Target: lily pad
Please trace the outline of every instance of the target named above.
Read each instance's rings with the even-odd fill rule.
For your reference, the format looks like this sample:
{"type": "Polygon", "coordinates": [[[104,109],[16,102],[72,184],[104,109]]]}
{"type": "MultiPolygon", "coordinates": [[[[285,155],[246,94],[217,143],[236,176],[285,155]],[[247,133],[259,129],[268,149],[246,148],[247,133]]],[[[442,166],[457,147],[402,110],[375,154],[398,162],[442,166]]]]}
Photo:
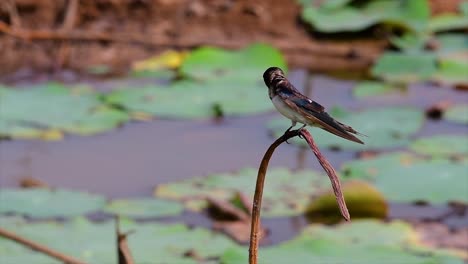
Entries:
{"type": "MultiPolygon", "coordinates": [[[[340,225],[336,227],[328,227],[320,225],[313,225],[307,228],[297,237],[276,246],[261,248],[259,254],[259,263],[273,264],[278,263],[355,263],[364,264],[383,263],[388,264],[392,263],[419,264],[433,263],[448,264],[462,264],[463,260],[444,251],[421,246],[417,234],[409,225],[402,222],[395,221],[389,224],[369,220],[367,221],[354,221],[349,224],[340,225]]],[[[230,264],[247,263],[247,252],[243,249],[238,247],[227,250],[222,257],[222,263],[230,264]]]]}
{"type": "Polygon", "coordinates": [[[324,4],[317,7],[314,3],[310,1],[303,4],[304,8],[301,15],[303,20],[312,25],[315,30],[328,33],[341,32],[353,32],[363,30],[377,24],[385,24],[413,31],[421,31],[425,29],[430,15],[429,7],[426,0],[398,1],[391,1],[380,0],[376,1],[368,1],[360,7],[353,6],[351,1],[341,2],[332,6],[328,5],[328,1],[324,1],[324,4]]]}
{"type": "Polygon", "coordinates": [[[371,181],[375,181],[376,177],[384,171],[390,169],[394,167],[406,167],[421,161],[421,158],[408,153],[402,152],[395,152],[397,153],[381,154],[376,157],[367,159],[358,159],[344,163],[341,169],[341,174],[344,179],[363,179],[371,181]]]}
{"type": "MultiPolygon", "coordinates": [[[[443,59],[438,61],[439,67],[432,78],[433,80],[449,85],[468,85],[468,61],[460,61],[457,59],[443,59]]],[[[466,58],[468,59],[468,55],[466,58]]]]}
{"type": "Polygon", "coordinates": [[[172,216],[179,215],[183,210],[183,206],[179,203],[173,201],[169,201],[158,199],[154,199],[149,198],[145,199],[121,199],[113,200],[106,206],[105,211],[109,213],[121,215],[129,217],[157,217],[172,216]]]}
{"type": "MultiPolygon", "coordinates": [[[[249,81],[254,83],[259,81],[262,82],[261,75],[268,67],[274,66],[279,67],[286,71],[287,69],[286,63],[281,53],[276,49],[269,45],[263,44],[255,44],[241,50],[235,51],[227,51],[219,48],[209,47],[203,47],[196,50],[189,54],[180,67],[180,71],[183,76],[199,80],[225,79],[227,76],[230,81],[239,80],[249,81]]],[[[241,90],[241,87],[236,88],[241,90]]]]}
{"type": "MultiPolygon", "coordinates": [[[[294,173],[286,169],[280,168],[275,168],[268,171],[265,184],[262,206],[262,216],[268,217],[289,216],[301,214],[305,209],[311,197],[318,195],[320,191],[331,189],[329,180],[325,175],[309,170],[302,171],[294,173]]],[[[255,189],[255,180],[257,173],[257,169],[244,169],[234,174],[217,174],[185,180],[179,182],[164,184],[157,186],[154,193],[158,197],[180,201],[183,201],[187,208],[193,210],[199,210],[207,207],[206,197],[209,197],[220,200],[228,201],[235,197],[237,192],[241,192],[249,197],[252,197],[255,189]]]]}
{"type": "Polygon", "coordinates": [[[358,98],[363,98],[375,96],[393,94],[398,93],[403,91],[404,90],[399,88],[401,87],[397,87],[390,84],[376,81],[366,81],[358,83],[354,88],[353,91],[353,95],[358,98]]]}
{"type": "MultiPolygon", "coordinates": [[[[311,133],[319,146],[322,147],[336,148],[348,150],[381,149],[381,148],[400,147],[409,144],[409,137],[420,129],[424,121],[424,116],[423,112],[415,108],[403,107],[380,107],[382,108],[370,109],[359,112],[346,112],[342,110],[337,111],[335,110],[330,111],[330,115],[343,123],[351,126],[358,131],[368,136],[363,138],[365,145],[358,144],[343,139],[318,128],[310,128],[311,133]]],[[[274,133],[275,137],[280,137],[290,125],[290,121],[285,118],[279,118],[270,122],[268,126],[274,133]]],[[[306,141],[296,138],[291,141],[302,146],[307,146],[306,141]]]]}
{"type": "Polygon", "coordinates": [[[388,201],[403,202],[413,202],[424,201],[435,204],[441,204],[453,201],[468,203],[468,179],[466,176],[466,164],[453,162],[446,160],[425,160],[420,158],[407,156],[409,154],[388,154],[386,155],[380,155],[376,158],[362,161],[354,161],[344,164],[344,174],[349,177],[365,179],[371,181],[384,196],[388,201]]]}
{"type": "Polygon", "coordinates": [[[453,30],[460,30],[468,28],[468,15],[456,14],[449,13],[447,14],[443,14],[433,17],[429,20],[428,29],[432,32],[437,32],[453,30]]]}
{"type": "Polygon", "coordinates": [[[96,211],[105,206],[105,198],[101,196],[89,193],[65,190],[60,189],[54,190],[39,188],[35,188],[33,189],[0,189],[0,213],[9,213],[20,214],[38,218],[65,217],[69,217],[82,215],[96,211]]]}
{"type": "Polygon", "coordinates": [[[104,106],[99,99],[99,95],[88,88],[82,87],[68,88],[62,85],[54,83],[49,83],[37,87],[33,87],[26,89],[16,89],[4,87],[0,87],[0,102],[2,106],[2,120],[0,123],[0,136],[18,138],[29,138],[40,137],[47,131],[53,129],[66,132],[82,134],[95,134],[109,130],[128,120],[128,115],[121,111],[104,106]]]}
{"type": "MultiPolygon", "coordinates": [[[[137,263],[180,263],[194,264],[199,263],[196,258],[208,260],[220,256],[226,249],[235,246],[234,242],[224,236],[215,234],[208,230],[201,228],[190,229],[184,225],[179,224],[139,223],[121,221],[121,229],[134,231],[128,238],[128,244],[133,257],[137,263]],[[192,251],[192,255],[187,254],[192,251]]],[[[88,263],[116,263],[115,226],[114,222],[94,223],[84,219],[76,219],[67,223],[48,222],[44,223],[23,223],[16,221],[2,221],[2,227],[10,231],[47,246],[88,263]]],[[[0,238],[0,252],[2,252],[2,262],[7,263],[59,263],[52,259],[9,240],[0,238]]]]}
{"type": "Polygon", "coordinates": [[[372,75],[386,81],[404,83],[413,82],[423,80],[427,80],[437,71],[436,62],[436,55],[427,53],[412,54],[408,54],[393,52],[386,52],[379,58],[372,68],[372,75]]]}
{"type": "Polygon", "coordinates": [[[399,202],[407,202],[426,201],[435,204],[443,204],[452,201],[468,203],[468,178],[466,172],[466,165],[442,161],[434,161],[430,162],[421,163],[406,167],[396,167],[388,170],[384,170],[377,178],[375,183],[377,187],[384,195],[388,200],[399,202]]]}
{"type": "Polygon", "coordinates": [[[463,124],[468,124],[468,104],[459,104],[453,106],[446,110],[444,114],[444,118],[450,121],[463,124]]]}
{"type": "Polygon", "coordinates": [[[124,88],[113,92],[106,96],[106,101],[112,104],[119,105],[132,112],[142,112],[157,116],[171,118],[204,118],[227,115],[239,115],[265,112],[274,108],[268,99],[267,90],[261,79],[261,74],[268,67],[274,65],[285,67],[285,61],[277,50],[269,46],[260,44],[251,46],[243,50],[237,51],[227,51],[215,48],[202,48],[191,53],[184,61],[179,71],[186,79],[177,81],[166,87],[156,86],[150,86],[138,89],[124,88]]]}
{"type": "Polygon", "coordinates": [[[425,154],[438,157],[443,156],[468,156],[468,135],[435,135],[437,136],[432,136],[420,138],[414,141],[411,145],[411,149],[416,152],[421,154],[425,154]]]}

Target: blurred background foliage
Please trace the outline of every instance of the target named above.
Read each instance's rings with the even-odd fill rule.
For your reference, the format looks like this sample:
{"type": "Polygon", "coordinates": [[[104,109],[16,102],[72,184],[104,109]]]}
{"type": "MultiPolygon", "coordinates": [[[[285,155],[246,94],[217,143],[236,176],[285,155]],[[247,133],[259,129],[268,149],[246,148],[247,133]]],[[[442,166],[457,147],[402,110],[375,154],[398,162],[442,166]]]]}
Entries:
{"type": "MultiPolygon", "coordinates": [[[[299,90],[325,106],[332,116],[365,134],[365,146],[352,143],[315,128],[309,128],[320,147],[339,173],[353,222],[342,223],[328,179],[300,138],[278,149],[267,176],[262,214],[265,231],[259,263],[450,263],[464,263],[468,246],[468,133],[468,0],[321,0],[271,1],[218,0],[214,1],[150,0],[5,0],[0,4],[0,227],[89,263],[117,263],[114,216],[120,216],[120,230],[135,232],[128,236],[128,244],[136,263],[246,263],[250,205],[254,190],[257,166],[264,151],[290,124],[274,110],[260,75],[270,66],[281,67],[299,90]]],[[[4,263],[54,263],[53,259],[5,238],[0,238],[0,260],[4,263]]]]}

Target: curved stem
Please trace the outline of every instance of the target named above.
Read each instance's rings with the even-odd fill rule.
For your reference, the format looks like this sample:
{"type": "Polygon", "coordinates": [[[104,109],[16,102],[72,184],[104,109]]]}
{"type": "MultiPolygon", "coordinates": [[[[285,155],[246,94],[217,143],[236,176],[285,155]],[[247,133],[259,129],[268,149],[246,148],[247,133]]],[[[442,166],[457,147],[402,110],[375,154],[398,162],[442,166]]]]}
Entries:
{"type": "Polygon", "coordinates": [[[264,183],[269,162],[275,149],[281,144],[292,137],[300,136],[305,139],[330,179],[340,210],[345,220],[350,221],[350,216],[342,192],[339,179],[337,176],[335,171],[331,165],[321,153],[314,141],[310,133],[306,129],[300,128],[299,130],[287,131],[270,146],[264,155],[259,168],[257,178],[253,202],[249,252],[249,264],[257,264],[257,260],[259,239],[260,215],[264,183]]]}
{"type": "Polygon", "coordinates": [[[252,209],[252,217],[250,238],[249,257],[249,264],[257,264],[257,257],[259,237],[258,237],[260,222],[260,214],[262,199],[264,183],[265,177],[269,162],[274,151],[279,145],[289,139],[299,135],[299,130],[294,130],[292,131],[288,131],[274,142],[268,149],[265,154],[261,162],[258,172],[255,191],[252,209]]]}

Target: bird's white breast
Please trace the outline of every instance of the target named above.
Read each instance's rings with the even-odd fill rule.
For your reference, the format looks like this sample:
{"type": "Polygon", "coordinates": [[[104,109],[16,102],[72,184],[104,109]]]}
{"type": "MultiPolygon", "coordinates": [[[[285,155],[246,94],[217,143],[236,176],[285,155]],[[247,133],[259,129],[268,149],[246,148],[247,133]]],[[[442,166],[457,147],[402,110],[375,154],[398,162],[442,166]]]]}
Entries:
{"type": "Polygon", "coordinates": [[[308,122],[303,116],[296,112],[292,110],[289,106],[284,103],[282,99],[278,96],[273,96],[272,101],[276,109],[284,116],[288,118],[293,121],[305,124],[309,123],[308,122]]]}

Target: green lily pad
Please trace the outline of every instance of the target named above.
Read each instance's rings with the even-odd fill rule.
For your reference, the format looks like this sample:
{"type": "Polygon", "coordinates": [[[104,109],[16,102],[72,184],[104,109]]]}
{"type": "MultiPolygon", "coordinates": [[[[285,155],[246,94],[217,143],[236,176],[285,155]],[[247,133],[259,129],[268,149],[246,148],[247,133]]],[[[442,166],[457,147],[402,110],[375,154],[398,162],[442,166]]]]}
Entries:
{"type": "Polygon", "coordinates": [[[465,164],[452,162],[445,160],[426,160],[406,154],[397,153],[397,154],[380,155],[376,158],[367,160],[347,162],[343,167],[345,177],[360,178],[371,181],[384,196],[388,201],[403,202],[411,202],[424,201],[436,204],[441,204],[453,201],[468,203],[468,188],[465,164]]]}
{"type": "MultiPolygon", "coordinates": [[[[211,47],[203,47],[196,50],[189,54],[180,67],[181,74],[190,78],[201,80],[223,79],[227,77],[230,81],[239,80],[244,80],[252,82],[262,82],[262,74],[268,67],[275,66],[287,71],[286,63],[281,53],[276,49],[269,45],[263,44],[255,44],[241,50],[235,51],[227,51],[222,49],[211,47]]],[[[236,88],[241,90],[241,87],[236,88]]]]}
{"type": "Polygon", "coordinates": [[[237,51],[226,51],[215,48],[202,48],[191,53],[184,61],[180,70],[185,79],[173,83],[167,87],[150,86],[139,89],[124,88],[113,92],[106,96],[106,102],[122,106],[132,112],[142,112],[162,117],[173,118],[205,118],[223,115],[239,115],[265,112],[274,108],[268,99],[267,90],[261,79],[261,75],[266,68],[275,65],[285,68],[285,61],[277,50],[269,46],[260,44],[251,46],[243,50],[237,51]]]}
{"type": "Polygon", "coordinates": [[[463,124],[468,124],[468,104],[459,104],[453,106],[446,110],[444,114],[444,118],[450,121],[463,124]]]}
{"type": "Polygon", "coordinates": [[[434,161],[430,162],[421,163],[406,167],[397,167],[383,171],[377,178],[375,183],[377,187],[389,201],[403,202],[426,201],[435,204],[442,204],[453,201],[468,203],[468,179],[466,176],[466,165],[442,161],[434,161]]]}
{"type": "Polygon", "coordinates": [[[419,53],[423,50],[426,43],[430,37],[430,35],[424,32],[425,33],[415,32],[407,32],[400,36],[394,36],[390,38],[391,43],[396,47],[406,53],[419,53]]]}
{"type": "Polygon", "coordinates": [[[128,120],[128,115],[121,111],[104,106],[100,101],[98,95],[88,88],[81,87],[69,88],[59,84],[53,83],[49,83],[38,87],[34,87],[26,89],[17,89],[0,87],[0,102],[2,106],[2,119],[0,123],[0,136],[18,138],[30,138],[39,137],[47,130],[54,129],[61,131],[86,135],[100,133],[114,128],[120,124],[128,120]]]}
{"type": "Polygon", "coordinates": [[[341,174],[344,179],[363,179],[371,181],[375,181],[376,177],[384,171],[390,169],[394,167],[406,167],[421,161],[421,158],[408,153],[402,152],[395,152],[397,153],[381,154],[376,157],[368,159],[358,159],[344,163],[341,169],[341,174]]]}
{"type": "Polygon", "coordinates": [[[459,156],[468,155],[468,135],[438,135],[436,136],[432,136],[420,138],[414,141],[411,145],[411,149],[417,153],[440,157],[441,156],[459,156]]]}
{"type": "MultiPolygon", "coordinates": [[[[434,73],[433,80],[446,84],[450,85],[454,85],[461,84],[468,85],[468,62],[464,61],[460,61],[457,59],[443,59],[438,62],[439,66],[438,70],[434,73]]],[[[468,55],[466,58],[468,59],[468,55]]]]}
{"type": "Polygon", "coordinates": [[[468,15],[454,14],[448,13],[450,14],[443,14],[433,17],[429,20],[428,29],[432,32],[437,32],[453,30],[460,30],[468,28],[468,15]]]}
{"type": "MultiPolygon", "coordinates": [[[[219,257],[227,248],[235,246],[234,242],[226,237],[202,228],[190,229],[184,225],[178,224],[169,225],[156,223],[137,223],[121,221],[121,228],[124,232],[129,229],[135,231],[127,237],[130,250],[136,263],[180,263],[195,264],[200,262],[195,258],[208,259],[219,257]],[[187,252],[194,253],[189,256],[187,252]]],[[[94,223],[84,219],[75,219],[71,222],[63,223],[50,222],[44,223],[30,223],[14,221],[0,221],[3,228],[61,252],[79,259],[87,263],[117,263],[116,252],[115,224],[110,221],[102,223],[94,223]]],[[[9,240],[0,238],[0,251],[2,255],[2,263],[60,263],[52,259],[9,240]]]]}
{"type": "Polygon", "coordinates": [[[145,199],[119,199],[113,200],[105,207],[105,211],[109,213],[121,215],[129,217],[156,217],[173,216],[181,214],[183,210],[183,206],[179,203],[173,201],[169,201],[158,199],[154,199],[149,198],[145,199]]]}
{"type": "MultiPolygon", "coordinates": [[[[313,225],[305,229],[298,237],[275,246],[260,248],[259,253],[259,263],[273,264],[278,263],[354,263],[365,264],[382,263],[389,264],[394,263],[417,264],[437,263],[444,264],[463,264],[462,259],[444,251],[421,246],[417,234],[408,224],[395,221],[389,224],[375,221],[353,221],[352,223],[339,225],[335,227],[327,227],[320,225],[313,225]]],[[[247,252],[242,247],[228,249],[221,258],[222,262],[228,264],[247,263],[247,252]]]]}
{"type": "MultiPolygon", "coordinates": [[[[341,110],[339,114],[334,110],[330,111],[331,116],[335,117],[338,121],[351,126],[358,131],[368,136],[362,138],[366,145],[358,144],[338,137],[321,129],[313,128],[309,129],[318,146],[323,147],[334,147],[347,150],[379,149],[383,148],[404,146],[409,144],[409,137],[420,129],[424,121],[424,115],[422,111],[413,108],[403,107],[380,107],[382,108],[370,109],[359,112],[345,112],[341,110]]],[[[281,136],[290,125],[290,121],[285,118],[279,118],[271,121],[268,126],[274,133],[275,138],[281,136]]],[[[301,139],[295,138],[291,141],[302,146],[307,146],[307,143],[301,139]]]]}
{"type": "Polygon", "coordinates": [[[360,7],[353,6],[348,3],[349,1],[344,2],[340,1],[330,7],[327,3],[317,7],[315,4],[309,1],[303,4],[304,8],[301,15],[302,19],[313,26],[317,31],[329,33],[350,31],[349,32],[360,31],[377,24],[386,24],[414,31],[421,31],[425,29],[430,15],[429,7],[426,0],[400,1],[387,1],[382,0],[378,1],[368,1],[360,7]]]}
{"type": "Polygon", "coordinates": [[[393,94],[398,93],[403,91],[404,90],[399,87],[393,86],[391,84],[375,81],[366,81],[358,83],[354,88],[353,91],[353,95],[358,98],[364,98],[374,96],[393,94]]]}
{"type": "Polygon", "coordinates": [[[386,52],[379,58],[372,68],[372,75],[386,81],[403,83],[412,82],[423,80],[427,80],[437,71],[436,62],[436,58],[434,54],[425,53],[415,54],[406,54],[394,52],[386,52]]]}
{"type": "Polygon", "coordinates": [[[437,50],[438,55],[442,55],[448,53],[452,53],[456,52],[465,51],[468,49],[468,36],[465,35],[467,34],[453,33],[446,33],[442,34],[438,34],[436,37],[436,41],[437,41],[439,46],[437,50]]]}
{"type": "MultiPolygon", "coordinates": [[[[325,175],[309,170],[294,173],[286,169],[280,168],[276,168],[268,170],[265,183],[262,206],[262,216],[268,217],[289,216],[301,214],[305,209],[310,199],[315,195],[324,190],[328,190],[330,186],[329,180],[325,175]]],[[[158,197],[180,201],[183,201],[187,208],[193,210],[199,210],[207,207],[206,198],[208,197],[221,200],[228,201],[235,197],[237,192],[241,192],[249,197],[253,197],[257,169],[244,169],[235,174],[217,174],[185,180],[179,182],[164,184],[157,186],[154,193],[158,197]]]]}
{"type": "Polygon", "coordinates": [[[59,189],[55,190],[40,188],[35,188],[33,189],[0,189],[0,213],[11,213],[27,215],[27,216],[40,218],[63,217],[69,217],[82,215],[99,210],[105,205],[105,198],[100,196],[83,192],[72,191],[59,189]]]}

